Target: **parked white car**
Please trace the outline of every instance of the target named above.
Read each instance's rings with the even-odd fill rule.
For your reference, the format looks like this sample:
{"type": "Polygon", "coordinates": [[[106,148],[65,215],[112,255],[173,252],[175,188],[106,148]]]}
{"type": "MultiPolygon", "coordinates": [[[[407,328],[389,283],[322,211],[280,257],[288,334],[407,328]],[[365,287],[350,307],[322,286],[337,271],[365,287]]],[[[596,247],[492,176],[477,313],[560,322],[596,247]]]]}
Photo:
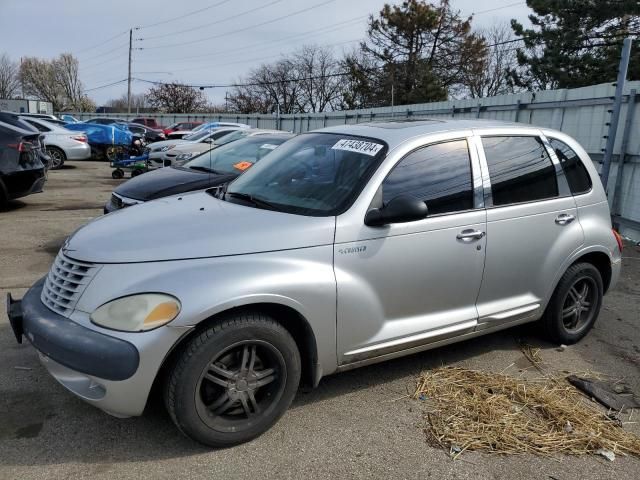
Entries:
{"type": "Polygon", "coordinates": [[[148,146],[149,159],[151,168],[157,168],[165,166],[170,166],[177,155],[171,155],[172,151],[179,146],[202,143],[207,145],[210,149],[211,144],[218,139],[239,129],[238,127],[229,127],[221,128],[220,127],[207,130],[202,130],[188,136],[183,139],[167,140],[153,143],[148,146]]]}
{"type": "Polygon", "coordinates": [[[44,142],[46,151],[52,159],[51,168],[56,169],[61,168],[66,160],[84,160],[91,158],[91,149],[88,143],[87,137],[84,133],[69,130],[56,124],[51,123],[43,119],[29,116],[20,116],[24,121],[30,124],[44,134],[44,142]]]}
{"type": "Polygon", "coordinates": [[[192,130],[177,130],[169,133],[167,136],[168,139],[181,139],[186,137],[192,134],[202,131],[206,129],[230,127],[231,128],[252,128],[247,124],[227,122],[210,122],[208,123],[204,123],[198,126],[192,130]]]}

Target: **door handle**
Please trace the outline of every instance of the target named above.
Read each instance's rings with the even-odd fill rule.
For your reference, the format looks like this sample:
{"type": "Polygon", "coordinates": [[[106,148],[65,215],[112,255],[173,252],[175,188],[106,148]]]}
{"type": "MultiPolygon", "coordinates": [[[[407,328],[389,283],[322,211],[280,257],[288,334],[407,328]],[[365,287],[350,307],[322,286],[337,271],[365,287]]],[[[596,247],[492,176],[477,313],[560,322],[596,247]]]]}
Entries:
{"type": "Polygon", "coordinates": [[[470,229],[466,229],[459,233],[456,237],[459,240],[466,241],[470,241],[480,239],[485,236],[485,232],[477,230],[470,229]]]}
{"type": "Polygon", "coordinates": [[[575,216],[574,215],[566,214],[561,214],[556,217],[555,222],[556,224],[561,225],[566,225],[570,223],[575,220],[575,216]]]}

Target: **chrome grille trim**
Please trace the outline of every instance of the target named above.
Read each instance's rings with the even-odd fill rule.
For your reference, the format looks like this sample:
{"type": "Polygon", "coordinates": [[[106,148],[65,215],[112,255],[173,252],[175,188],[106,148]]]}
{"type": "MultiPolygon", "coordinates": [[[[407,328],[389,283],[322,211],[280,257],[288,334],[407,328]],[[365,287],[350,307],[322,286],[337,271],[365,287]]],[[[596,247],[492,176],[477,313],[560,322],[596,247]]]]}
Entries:
{"type": "Polygon", "coordinates": [[[77,261],[66,256],[60,250],[53,264],[45,281],[41,296],[41,300],[48,308],[57,313],[64,316],[69,316],[74,310],[78,300],[97,271],[99,267],[94,264],[86,262],[77,261]]]}

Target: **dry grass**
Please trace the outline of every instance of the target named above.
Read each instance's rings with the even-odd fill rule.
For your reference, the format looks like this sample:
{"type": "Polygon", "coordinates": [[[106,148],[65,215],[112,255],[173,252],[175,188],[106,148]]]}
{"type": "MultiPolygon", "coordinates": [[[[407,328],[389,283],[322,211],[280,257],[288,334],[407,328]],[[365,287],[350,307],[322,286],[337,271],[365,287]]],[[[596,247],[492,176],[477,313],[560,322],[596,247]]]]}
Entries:
{"type": "Polygon", "coordinates": [[[573,387],[562,380],[547,378],[529,380],[503,375],[456,368],[445,367],[423,373],[419,379],[414,397],[425,401],[428,411],[426,433],[431,444],[444,446],[457,456],[466,450],[478,450],[492,453],[513,454],[531,453],[546,456],[558,454],[582,455],[595,453],[599,449],[611,450],[617,454],[631,454],[640,456],[640,438],[624,430],[619,422],[607,417],[597,406],[586,399],[573,387]]]}

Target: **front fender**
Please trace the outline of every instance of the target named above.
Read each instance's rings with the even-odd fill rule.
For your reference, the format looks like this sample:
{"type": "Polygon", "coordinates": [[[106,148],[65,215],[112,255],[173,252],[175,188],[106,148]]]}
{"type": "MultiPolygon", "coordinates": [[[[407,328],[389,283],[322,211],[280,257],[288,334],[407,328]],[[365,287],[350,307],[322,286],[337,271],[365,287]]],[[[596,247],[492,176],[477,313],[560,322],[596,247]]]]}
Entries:
{"type": "Polygon", "coordinates": [[[286,306],[293,309],[306,319],[315,336],[317,344],[318,360],[323,372],[330,373],[337,369],[336,350],[336,286],[332,263],[333,246],[324,246],[265,253],[188,260],[123,264],[105,264],[91,282],[78,302],[76,309],[89,314],[104,303],[118,297],[147,292],[160,292],[174,295],[182,303],[182,311],[169,326],[190,328],[211,317],[232,308],[261,303],[271,303],[286,306]]]}

